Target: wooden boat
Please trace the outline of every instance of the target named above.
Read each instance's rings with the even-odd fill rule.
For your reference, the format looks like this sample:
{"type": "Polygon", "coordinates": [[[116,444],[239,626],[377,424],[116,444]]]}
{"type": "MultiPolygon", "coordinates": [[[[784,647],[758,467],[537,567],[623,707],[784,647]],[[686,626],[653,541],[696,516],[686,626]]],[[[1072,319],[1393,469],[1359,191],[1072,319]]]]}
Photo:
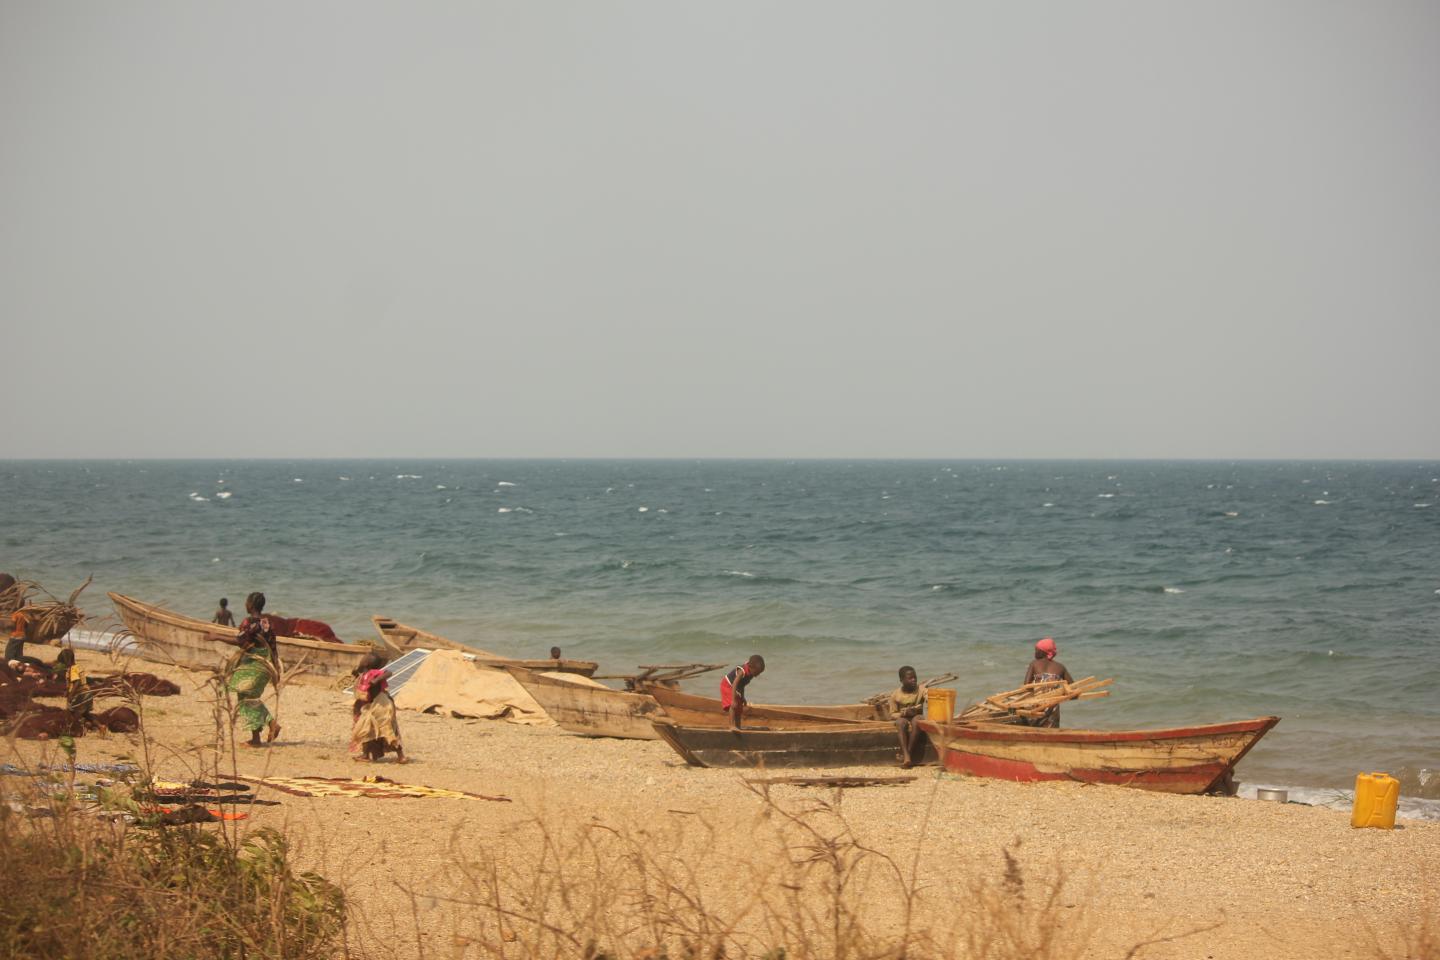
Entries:
{"type": "Polygon", "coordinates": [[[897,763],[899,746],[896,727],[890,722],[842,723],[796,730],[777,730],[749,727],[737,731],[729,728],[684,726],[664,720],[653,723],[656,733],[693,767],[745,767],[764,768],[852,766],[897,763]]]}
{"type": "Polygon", "coordinates": [[[1058,780],[1124,785],[1155,791],[1188,794],[1229,791],[1232,768],[1280,719],[1271,716],[1236,722],[1157,730],[1115,731],[1051,729],[1001,724],[938,724],[924,720],[921,725],[935,747],[946,771],[1023,782],[1058,780]]]}
{"type": "Polygon", "coordinates": [[[598,666],[597,662],[567,659],[516,659],[458,642],[442,636],[377,615],[371,618],[383,644],[396,655],[415,649],[450,649],[475,656],[477,661],[498,667],[514,666],[532,670],[573,673],[592,676],[598,666]]]}
{"type": "MultiPolygon", "coordinates": [[[[748,703],[744,717],[758,726],[775,726],[779,724],[802,725],[873,722],[886,720],[877,707],[868,703],[840,705],[775,705],[748,703]]],[[[645,691],[655,698],[668,716],[680,724],[688,726],[729,726],[729,716],[721,710],[719,699],[690,694],[673,688],[646,684],[645,691]]]]}
{"type": "MultiPolygon", "coordinates": [[[[109,593],[110,598],[126,627],[136,640],[136,654],[145,659],[196,669],[218,668],[236,654],[238,648],[209,638],[215,635],[238,636],[238,630],[180,614],[116,593],[109,593]]],[[[372,652],[388,658],[387,649],[371,643],[332,643],[300,637],[277,637],[282,670],[288,678],[327,683],[338,677],[351,675],[358,664],[372,652]]]]}
{"type": "Polygon", "coordinates": [[[553,678],[536,671],[515,667],[506,667],[509,673],[559,726],[571,732],[586,736],[657,740],[652,720],[661,716],[661,708],[649,694],[622,691],[585,682],[570,682],[553,678]]]}

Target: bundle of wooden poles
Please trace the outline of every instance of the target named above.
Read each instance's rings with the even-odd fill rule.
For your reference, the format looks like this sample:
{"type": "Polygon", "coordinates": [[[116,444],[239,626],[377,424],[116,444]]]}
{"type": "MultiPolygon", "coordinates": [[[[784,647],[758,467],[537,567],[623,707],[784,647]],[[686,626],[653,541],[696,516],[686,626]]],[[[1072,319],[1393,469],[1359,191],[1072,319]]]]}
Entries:
{"type": "Polygon", "coordinates": [[[1113,678],[1098,680],[1092,676],[1071,682],[1049,681],[1031,683],[1015,689],[998,693],[968,706],[954,719],[958,723],[1023,723],[1040,719],[1049,711],[1063,702],[1107,697],[1110,691],[1104,688],[1113,682],[1113,678]]]}
{"type": "Polygon", "coordinates": [[[660,684],[674,686],[681,680],[690,678],[723,668],[727,664],[695,664],[674,664],[640,665],[638,673],[607,675],[595,675],[593,679],[611,679],[624,681],[626,690],[638,690],[645,684],[660,684]]]}
{"type": "Polygon", "coordinates": [[[25,609],[30,618],[26,632],[28,641],[34,643],[47,643],[60,640],[74,627],[83,622],[84,616],[76,605],[77,596],[91,583],[88,577],[84,583],[63,600],[54,597],[33,581],[16,581],[0,593],[0,617],[10,617],[16,610],[25,609]],[[38,600],[37,594],[48,598],[38,600]]]}

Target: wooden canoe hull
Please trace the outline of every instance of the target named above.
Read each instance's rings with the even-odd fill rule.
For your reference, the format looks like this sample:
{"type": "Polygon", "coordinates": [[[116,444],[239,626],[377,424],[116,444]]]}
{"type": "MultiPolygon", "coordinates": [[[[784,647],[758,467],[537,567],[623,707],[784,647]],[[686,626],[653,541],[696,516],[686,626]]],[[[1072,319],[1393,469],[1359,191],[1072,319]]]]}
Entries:
{"type": "Polygon", "coordinates": [[[1117,731],[1048,729],[999,724],[966,725],[921,723],[949,772],[1022,782],[1061,780],[1120,785],[1161,792],[1196,795],[1223,789],[1234,766],[1280,719],[1273,716],[1237,722],[1157,730],[1117,731]]]}
{"type": "Polygon", "coordinates": [[[658,738],[652,721],[661,715],[660,707],[651,696],[554,679],[532,670],[511,667],[507,670],[526,691],[561,728],[583,736],[654,740],[658,738]]]}
{"type": "Polygon", "coordinates": [[[771,730],[748,728],[737,731],[727,728],[682,726],[671,722],[659,721],[653,724],[656,733],[690,765],[701,767],[785,768],[790,767],[822,767],[896,764],[899,747],[897,729],[889,722],[853,723],[799,730],[771,730]]]}
{"type": "MultiPolygon", "coordinates": [[[[837,705],[778,705],[748,703],[744,718],[758,726],[807,726],[884,721],[875,708],[868,703],[837,705]]],[[[729,716],[721,708],[719,699],[701,696],[658,685],[648,685],[644,688],[660,705],[667,715],[683,726],[729,726],[729,716]]]]}
{"type": "MultiPolygon", "coordinates": [[[[238,652],[236,647],[209,638],[214,635],[237,636],[239,630],[183,615],[116,593],[109,596],[126,628],[136,639],[136,655],[145,659],[193,669],[219,668],[238,652]]],[[[291,679],[328,684],[338,677],[349,676],[366,656],[373,653],[389,658],[388,651],[374,644],[331,643],[307,638],[282,636],[277,638],[281,667],[291,679]]]]}
{"type": "Polygon", "coordinates": [[[599,665],[592,661],[511,658],[449,639],[440,635],[398,622],[390,618],[377,615],[372,617],[372,622],[383,643],[397,654],[416,649],[449,649],[475,656],[477,661],[498,667],[514,666],[532,670],[574,673],[591,677],[599,665]]]}

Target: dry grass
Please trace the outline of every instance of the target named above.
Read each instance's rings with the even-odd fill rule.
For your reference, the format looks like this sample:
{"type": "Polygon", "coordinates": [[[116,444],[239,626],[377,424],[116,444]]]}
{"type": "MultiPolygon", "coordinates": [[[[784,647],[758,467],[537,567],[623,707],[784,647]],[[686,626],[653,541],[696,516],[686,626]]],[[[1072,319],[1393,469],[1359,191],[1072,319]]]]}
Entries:
{"type": "Polygon", "coordinates": [[[912,856],[904,863],[859,841],[844,814],[840,791],[826,798],[783,802],[756,784],[762,813],[753,831],[741,836],[718,834],[702,817],[680,816],[659,824],[619,829],[600,823],[561,823],[534,817],[519,835],[471,849],[457,837],[450,845],[452,864],[448,894],[406,889],[414,928],[389,944],[394,955],[482,960],[708,960],[743,958],[770,960],[1060,960],[1082,955],[1089,931],[1082,911],[1064,909],[1066,882],[1062,871],[1029,872],[1007,852],[1008,867],[951,885],[928,885],[921,878],[923,823],[912,856]],[[424,905],[438,902],[454,926],[438,939],[421,919],[424,905]]]}
{"type": "Polygon", "coordinates": [[[299,960],[336,955],[344,929],[344,900],[339,890],[318,876],[292,870],[287,842],[280,834],[260,829],[243,838],[231,833],[190,826],[157,830],[113,812],[84,808],[69,797],[49,798],[34,791],[16,791],[0,783],[0,859],[12,880],[6,883],[5,909],[0,912],[0,956],[105,960],[144,958],[243,957],[299,960]]]}

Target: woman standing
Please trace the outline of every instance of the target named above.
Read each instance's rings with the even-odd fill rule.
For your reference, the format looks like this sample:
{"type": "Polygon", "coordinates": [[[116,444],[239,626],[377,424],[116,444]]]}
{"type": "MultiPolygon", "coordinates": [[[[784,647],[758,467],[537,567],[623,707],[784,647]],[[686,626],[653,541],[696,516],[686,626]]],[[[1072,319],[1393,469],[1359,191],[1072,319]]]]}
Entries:
{"type": "Polygon", "coordinates": [[[266,730],[266,743],[274,741],[281,729],[277,720],[271,716],[262,699],[265,689],[273,676],[278,689],[280,673],[276,638],[268,617],[263,614],[266,599],[263,593],[253,592],[245,598],[247,617],[240,623],[238,637],[216,636],[222,641],[240,647],[241,655],[230,676],[228,687],[237,697],[237,714],[251,734],[246,746],[261,747],[261,730],[266,730]]]}

